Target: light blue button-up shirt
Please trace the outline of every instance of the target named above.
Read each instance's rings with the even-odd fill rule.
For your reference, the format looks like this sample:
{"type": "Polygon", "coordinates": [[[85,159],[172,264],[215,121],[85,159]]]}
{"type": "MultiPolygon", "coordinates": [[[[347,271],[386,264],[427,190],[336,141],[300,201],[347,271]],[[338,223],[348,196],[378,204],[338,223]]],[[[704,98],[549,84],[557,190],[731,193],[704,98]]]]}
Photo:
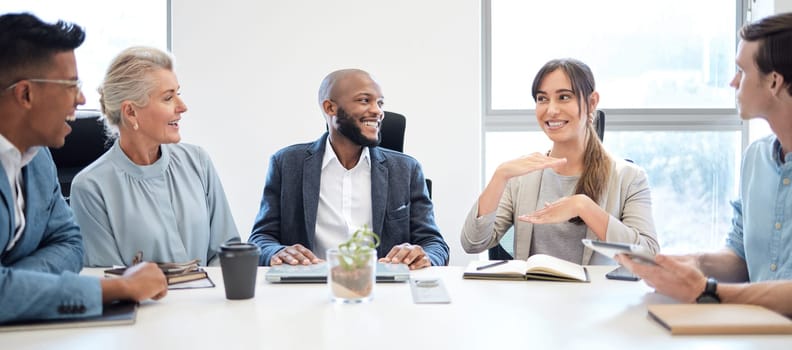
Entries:
{"type": "Polygon", "coordinates": [[[773,134],[753,143],[746,149],[741,168],[741,180],[738,200],[733,202],[734,214],[731,231],[727,238],[726,246],[745,260],[748,268],[749,277],[752,282],[771,280],[792,279],[792,152],[783,155],[780,143],[773,134]]]}

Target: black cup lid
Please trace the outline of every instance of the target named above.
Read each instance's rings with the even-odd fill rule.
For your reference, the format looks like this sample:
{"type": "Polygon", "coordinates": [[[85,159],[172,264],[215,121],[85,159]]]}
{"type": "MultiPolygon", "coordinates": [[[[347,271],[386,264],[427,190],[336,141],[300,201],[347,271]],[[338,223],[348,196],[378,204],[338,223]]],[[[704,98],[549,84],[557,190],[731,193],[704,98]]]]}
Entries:
{"type": "Polygon", "coordinates": [[[236,242],[232,243],[225,243],[220,246],[221,250],[224,251],[242,252],[243,251],[257,251],[259,248],[255,245],[250,243],[245,243],[236,242]]]}

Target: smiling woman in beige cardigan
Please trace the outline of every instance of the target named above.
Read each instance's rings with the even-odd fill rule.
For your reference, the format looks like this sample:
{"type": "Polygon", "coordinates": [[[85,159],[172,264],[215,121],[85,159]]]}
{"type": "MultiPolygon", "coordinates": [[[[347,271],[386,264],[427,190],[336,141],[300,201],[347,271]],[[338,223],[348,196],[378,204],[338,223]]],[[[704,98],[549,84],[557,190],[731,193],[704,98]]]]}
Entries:
{"type": "Polygon", "coordinates": [[[659,249],[652,217],[650,190],[644,170],[629,162],[608,156],[593,127],[594,115],[599,98],[590,67],[575,59],[551,60],[542,67],[533,82],[532,94],[536,104],[536,119],[543,131],[553,142],[552,149],[545,154],[535,153],[505,162],[498,167],[468,215],[461,236],[461,244],[467,253],[479,253],[496,246],[507,231],[514,225],[514,253],[516,259],[524,259],[534,254],[547,254],[580,264],[616,264],[613,260],[582,246],[581,238],[641,245],[656,253],[659,249]]]}

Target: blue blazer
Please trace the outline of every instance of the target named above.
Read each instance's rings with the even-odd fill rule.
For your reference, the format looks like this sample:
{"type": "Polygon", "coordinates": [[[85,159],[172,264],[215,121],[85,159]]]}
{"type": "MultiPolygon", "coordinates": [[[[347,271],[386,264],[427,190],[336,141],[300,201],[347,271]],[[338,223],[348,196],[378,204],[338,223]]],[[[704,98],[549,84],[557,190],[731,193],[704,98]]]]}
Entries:
{"type": "Polygon", "coordinates": [[[100,315],[102,310],[101,288],[98,279],[76,274],[81,270],[84,252],[82,238],[70,208],[62,197],[55,167],[48,148],[41,148],[31,162],[22,169],[26,225],[20,239],[10,251],[6,251],[9,241],[13,238],[15,224],[13,194],[4,168],[0,166],[0,323],[13,320],[74,317],[100,315]]]}
{"type": "MultiPolygon", "coordinates": [[[[320,188],[321,168],[328,133],[326,133],[315,142],[293,145],[280,150],[271,157],[261,204],[249,241],[261,248],[260,265],[269,265],[271,257],[286,246],[300,244],[313,251],[320,188]]],[[[378,249],[378,257],[384,257],[393,246],[406,242],[422,246],[433,265],[447,265],[450,250],[439,232],[434,220],[433,205],[429,197],[421,167],[416,160],[405,154],[373,146],[370,150],[371,163],[372,230],[380,235],[381,243],[378,249]]]]}

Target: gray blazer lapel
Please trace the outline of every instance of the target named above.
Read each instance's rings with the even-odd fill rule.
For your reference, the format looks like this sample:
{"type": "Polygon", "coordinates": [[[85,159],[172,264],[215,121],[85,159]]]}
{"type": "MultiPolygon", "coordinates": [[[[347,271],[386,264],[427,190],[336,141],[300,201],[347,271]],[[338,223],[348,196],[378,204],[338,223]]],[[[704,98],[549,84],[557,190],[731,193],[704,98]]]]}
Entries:
{"type": "Polygon", "coordinates": [[[383,154],[377,147],[370,148],[371,164],[372,162],[371,173],[371,186],[372,208],[372,230],[380,235],[384,226],[384,219],[387,207],[389,170],[386,165],[387,160],[383,154]]]}
{"type": "Polygon", "coordinates": [[[295,181],[302,181],[303,207],[305,211],[304,215],[305,231],[307,235],[309,249],[313,249],[314,245],[315,230],[320,190],[322,160],[324,155],[326,142],[328,134],[326,133],[306,150],[306,157],[303,164],[303,179],[295,178],[295,181]]]}
{"type": "MultiPolygon", "coordinates": [[[[518,184],[514,184],[514,179],[510,182],[510,186],[517,186],[518,190],[511,193],[518,195],[518,198],[512,198],[513,203],[520,203],[514,207],[516,212],[512,213],[514,222],[516,222],[518,216],[532,213],[537,210],[537,204],[539,191],[535,189],[539,189],[543,173],[541,170],[526,175],[521,179],[522,183],[518,184]]],[[[526,222],[520,222],[519,228],[520,232],[515,238],[514,245],[514,256],[529,257],[533,230],[533,224],[526,222]]]]}
{"type": "MultiPolygon", "coordinates": [[[[593,250],[585,246],[584,247],[584,248],[582,260],[582,265],[588,265],[590,261],[593,254],[593,250]]],[[[597,236],[589,229],[587,229],[586,236],[587,239],[595,240],[599,240],[597,236]]]]}
{"type": "MultiPolygon", "coordinates": [[[[602,208],[607,212],[609,195],[612,193],[610,187],[610,179],[614,179],[613,175],[617,173],[616,165],[616,161],[611,161],[610,172],[611,175],[607,181],[606,186],[600,199],[598,205],[602,208]]],[[[588,247],[584,246],[582,261],[582,265],[588,265],[590,262],[594,251],[588,247]]],[[[586,234],[586,239],[596,240],[600,240],[597,236],[591,229],[587,229],[586,234]]]]}

